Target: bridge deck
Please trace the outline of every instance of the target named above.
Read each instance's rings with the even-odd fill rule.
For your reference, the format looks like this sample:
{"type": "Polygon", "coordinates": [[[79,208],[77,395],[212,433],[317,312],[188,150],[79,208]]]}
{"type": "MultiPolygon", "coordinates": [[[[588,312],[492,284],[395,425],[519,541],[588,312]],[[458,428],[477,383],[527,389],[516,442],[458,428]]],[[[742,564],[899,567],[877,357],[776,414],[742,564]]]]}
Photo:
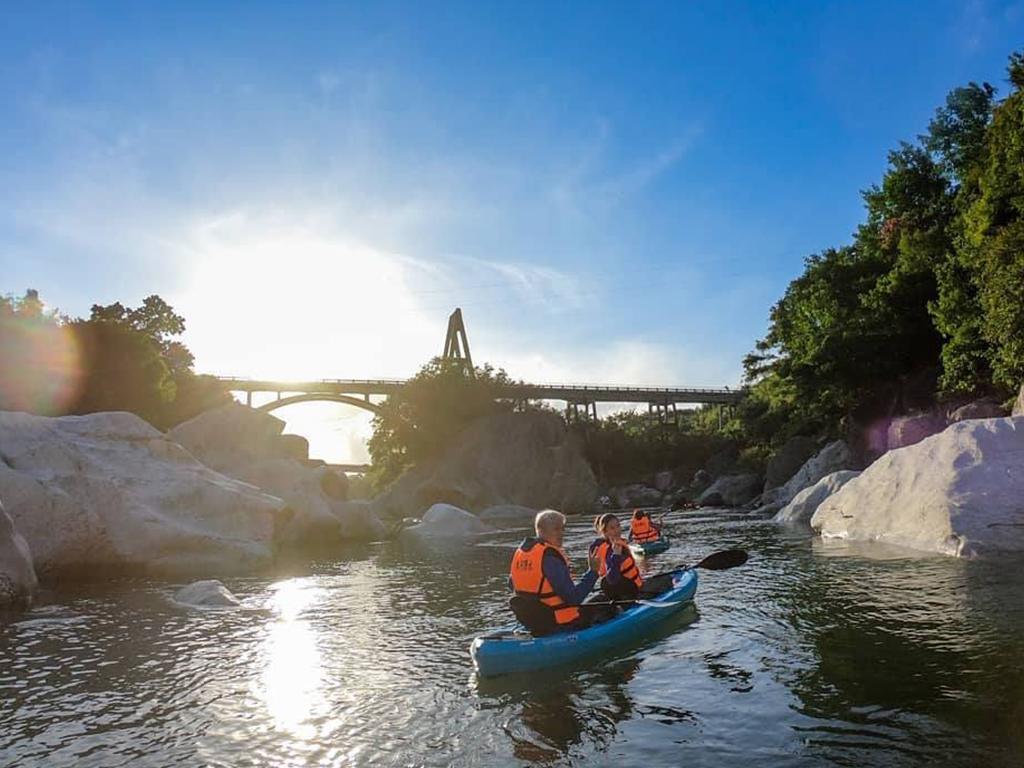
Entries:
{"type": "MultiPolygon", "coordinates": [[[[646,403],[685,403],[706,404],[729,403],[737,401],[742,394],[742,390],[725,388],[663,387],[634,387],[578,384],[543,384],[513,383],[500,396],[522,400],[563,400],[569,402],[592,403],[600,402],[611,403],[627,402],[646,403]]],[[[309,381],[279,381],[226,377],[216,377],[232,391],[281,393],[286,392],[389,396],[407,384],[406,380],[394,379],[328,379],[309,381]]]]}

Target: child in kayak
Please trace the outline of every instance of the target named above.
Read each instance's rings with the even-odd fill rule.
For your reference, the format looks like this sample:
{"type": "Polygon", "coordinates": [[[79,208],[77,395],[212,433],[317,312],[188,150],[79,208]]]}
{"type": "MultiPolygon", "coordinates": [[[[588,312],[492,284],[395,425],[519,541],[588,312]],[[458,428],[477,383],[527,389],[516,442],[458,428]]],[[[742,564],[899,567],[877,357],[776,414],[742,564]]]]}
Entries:
{"type": "Polygon", "coordinates": [[[615,514],[607,513],[597,517],[594,524],[595,530],[601,536],[590,545],[591,558],[599,560],[596,571],[601,578],[600,587],[605,596],[610,600],[626,600],[656,595],[672,587],[672,574],[662,574],[645,581],[627,543],[622,536],[621,523],[615,514]]]}

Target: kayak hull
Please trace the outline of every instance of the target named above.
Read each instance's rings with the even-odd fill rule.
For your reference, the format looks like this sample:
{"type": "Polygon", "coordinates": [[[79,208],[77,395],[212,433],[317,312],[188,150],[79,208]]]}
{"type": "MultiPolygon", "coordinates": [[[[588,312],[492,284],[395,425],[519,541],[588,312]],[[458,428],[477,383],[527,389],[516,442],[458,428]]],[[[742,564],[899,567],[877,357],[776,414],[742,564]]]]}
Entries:
{"type": "Polygon", "coordinates": [[[658,626],[683,611],[693,599],[697,588],[698,578],[695,570],[676,571],[673,578],[674,587],[647,602],[664,604],[664,608],[639,604],[626,610],[611,620],[585,629],[536,638],[519,629],[522,634],[512,634],[512,628],[475,638],[469,650],[479,677],[488,677],[534,671],[545,668],[574,663],[591,655],[598,654],[643,638],[658,626]]]}
{"type": "Polygon", "coordinates": [[[663,537],[653,542],[645,544],[634,543],[629,545],[632,553],[635,557],[645,557],[662,553],[670,549],[671,543],[668,537],[663,537]]]}

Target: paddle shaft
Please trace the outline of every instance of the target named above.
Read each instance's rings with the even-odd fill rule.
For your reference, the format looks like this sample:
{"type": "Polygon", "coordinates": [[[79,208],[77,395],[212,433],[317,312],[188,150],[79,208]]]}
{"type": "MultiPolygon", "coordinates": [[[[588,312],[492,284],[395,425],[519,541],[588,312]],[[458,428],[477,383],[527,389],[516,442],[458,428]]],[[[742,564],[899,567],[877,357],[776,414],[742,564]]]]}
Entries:
{"type": "Polygon", "coordinates": [[[748,561],[748,554],[743,550],[734,549],[719,551],[707,556],[694,565],[682,565],[672,568],[668,571],[644,578],[651,579],[681,570],[699,569],[718,570],[725,570],[742,565],[748,561]]]}

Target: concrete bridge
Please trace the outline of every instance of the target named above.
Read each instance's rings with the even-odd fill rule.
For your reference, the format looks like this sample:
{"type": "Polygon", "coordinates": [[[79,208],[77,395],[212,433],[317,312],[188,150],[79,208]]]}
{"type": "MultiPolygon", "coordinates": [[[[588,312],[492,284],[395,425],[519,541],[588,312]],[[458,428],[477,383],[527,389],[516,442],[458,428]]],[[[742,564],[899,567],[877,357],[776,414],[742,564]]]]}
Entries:
{"type": "MultiPolygon", "coordinates": [[[[727,388],[661,387],[633,387],[580,384],[533,384],[518,382],[509,384],[497,393],[495,397],[521,403],[540,400],[566,402],[566,420],[597,419],[597,403],[646,403],[651,415],[665,421],[676,419],[678,404],[708,404],[731,405],[740,399],[743,390],[727,388]]],[[[381,408],[371,398],[385,398],[399,391],[408,382],[398,379],[329,379],[306,381],[282,381],[227,377],[216,377],[234,392],[245,393],[247,406],[253,407],[253,393],[268,393],[276,396],[272,400],[259,406],[259,410],[270,411],[296,403],[319,401],[337,402],[354,406],[377,414],[381,408]]],[[[463,363],[471,376],[474,370],[461,310],[457,308],[449,317],[443,357],[463,363]]]]}
{"type": "MultiPolygon", "coordinates": [[[[742,390],[726,388],[658,387],[637,387],[579,384],[545,384],[513,383],[496,392],[498,398],[520,402],[540,400],[566,402],[567,419],[597,418],[597,403],[646,403],[651,414],[662,419],[674,419],[678,404],[714,404],[731,405],[740,398],[742,390]]],[[[253,406],[253,393],[271,394],[275,398],[257,407],[267,412],[296,403],[319,401],[344,403],[375,413],[379,412],[379,400],[397,392],[407,383],[403,379],[329,379],[306,381],[287,381],[224,377],[218,377],[232,392],[245,393],[247,405],[253,406]]]]}

